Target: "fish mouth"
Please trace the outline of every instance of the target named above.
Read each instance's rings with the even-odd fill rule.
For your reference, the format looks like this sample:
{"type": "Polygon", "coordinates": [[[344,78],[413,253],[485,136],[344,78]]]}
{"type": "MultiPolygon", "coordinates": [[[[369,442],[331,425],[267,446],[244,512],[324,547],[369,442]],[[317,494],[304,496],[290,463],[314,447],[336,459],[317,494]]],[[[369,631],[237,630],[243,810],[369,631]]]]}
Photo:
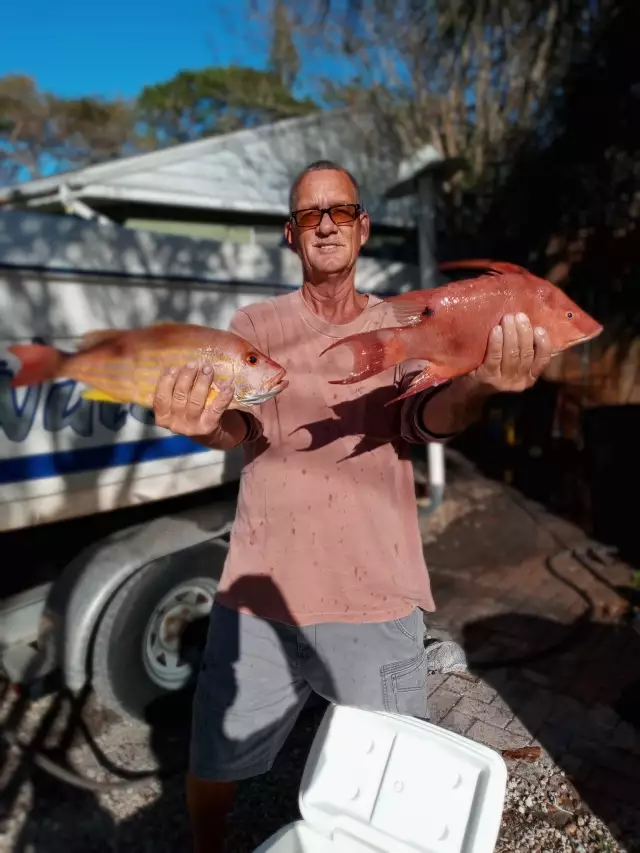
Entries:
{"type": "Polygon", "coordinates": [[[591,333],[586,335],[582,338],[580,342],[586,342],[594,339],[599,336],[602,332],[604,327],[601,324],[596,330],[591,333]]]}
{"type": "Polygon", "coordinates": [[[282,392],[290,383],[282,378],[286,375],[286,370],[282,369],[276,376],[267,383],[264,391],[260,393],[251,394],[241,397],[236,397],[236,401],[249,405],[259,405],[272,399],[282,392]]]}
{"type": "MultiPolygon", "coordinates": [[[[585,343],[594,339],[599,336],[602,332],[604,327],[600,325],[592,332],[584,335],[570,342],[564,349],[571,348],[585,343]]],[[[556,355],[563,350],[555,350],[553,354],[556,355]]]]}
{"type": "Polygon", "coordinates": [[[260,405],[276,397],[288,384],[287,382],[283,382],[281,385],[270,391],[258,395],[254,395],[238,398],[238,402],[248,405],[260,405]]]}
{"type": "Polygon", "coordinates": [[[280,384],[281,384],[286,374],[286,370],[283,368],[281,368],[276,375],[265,384],[267,391],[270,391],[280,384]]]}

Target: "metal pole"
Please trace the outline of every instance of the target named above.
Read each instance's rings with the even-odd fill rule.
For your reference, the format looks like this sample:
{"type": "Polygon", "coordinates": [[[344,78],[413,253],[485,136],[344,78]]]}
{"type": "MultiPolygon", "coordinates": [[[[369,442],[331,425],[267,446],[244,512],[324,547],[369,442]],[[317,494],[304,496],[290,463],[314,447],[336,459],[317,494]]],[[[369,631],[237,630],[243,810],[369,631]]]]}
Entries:
{"type": "Polygon", "coordinates": [[[423,172],[418,178],[417,182],[418,214],[418,233],[420,276],[420,283],[421,289],[428,289],[434,287],[436,278],[435,221],[435,195],[432,176],[429,172],[423,172]]]}
{"type": "MultiPolygon", "coordinates": [[[[434,287],[436,282],[435,214],[435,195],[432,175],[424,170],[417,179],[418,216],[418,233],[420,280],[421,289],[429,289],[434,287]]],[[[427,463],[430,501],[426,509],[421,508],[421,512],[429,514],[439,507],[443,500],[445,485],[445,467],[444,446],[439,443],[428,443],[427,448],[427,463]]]]}

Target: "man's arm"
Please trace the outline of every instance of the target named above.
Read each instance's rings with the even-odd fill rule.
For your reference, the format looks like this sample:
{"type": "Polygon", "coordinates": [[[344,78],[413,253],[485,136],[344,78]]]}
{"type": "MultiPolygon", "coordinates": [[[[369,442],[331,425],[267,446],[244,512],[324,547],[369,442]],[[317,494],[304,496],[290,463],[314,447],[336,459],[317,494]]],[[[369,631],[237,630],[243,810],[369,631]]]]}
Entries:
{"type": "Polygon", "coordinates": [[[491,332],[483,364],[472,373],[425,393],[424,397],[417,403],[414,412],[417,427],[424,432],[426,440],[446,440],[466,429],[480,417],[485,401],[495,393],[521,391],[532,386],[546,367],[551,357],[551,347],[546,332],[539,328],[534,331],[526,315],[508,315],[491,332]]]}
{"type": "Polygon", "coordinates": [[[208,435],[198,436],[191,436],[195,442],[210,449],[231,450],[248,440],[253,428],[253,416],[237,409],[227,410],[222,413],[217,429],[208,435]]]}
{"type": "Polygon", "coordinates": [[[446,440],[465,430],[481,417],[484,404],[492,394],[491,390],[476,383],[466,375],[438,388],[431,394],[425,394],[417,413],[418,421],[424,431],[437,440],[446,440]]]}

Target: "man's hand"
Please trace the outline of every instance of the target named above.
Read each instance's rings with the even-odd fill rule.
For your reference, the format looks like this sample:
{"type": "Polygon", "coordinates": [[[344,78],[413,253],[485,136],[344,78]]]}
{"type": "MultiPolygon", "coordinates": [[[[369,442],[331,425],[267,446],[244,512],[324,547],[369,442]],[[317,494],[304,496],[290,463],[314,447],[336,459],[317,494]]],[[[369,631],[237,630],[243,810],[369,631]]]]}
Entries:
{"type": "Polygon", "coordinates": [[[228,449],[242,442],[247,432],[246,420],[236,411],[227,411],[233,399],[234,387],[230,382],[215,384],[220,392],[208,407],[206,403],[214,378],[211,366],[205,363],[199,370],[197,364],[189,364],[180,369],[173,367],[164,371],[157,384],[153,404],[156,424],[178,434],[190,437],[205,446],[228,449]]]}
{"type": "Polygon", "coordinates": [[[488,394],[502,392],[517,392],[525,390],[534,384],[548,364],[552,355],[549,339],[544,329],[540,328],[533,329],[528,317],[524,314],[504,316],[500,325],[493,328],[490,335],[487,350],[483,364],[468,376],[472,383],[485,390],[488,394]]]}
{"type": "Polygon", "coordinates": [[[511,315],[504,316],[500,326],[496,326],[491,332],[483,364],[473,372],[459,378],[427,402],[422,411],[422,423],[427,432],[436,437],[450,437],[464,430],[480,417],[485,401],[495,393],[523,391],[534,384],[550,360],[552,354],[549,340],[545,330],[538,328],[534,331],[529,320],[525,315],[519,314],[515,318],[511,315]]]}

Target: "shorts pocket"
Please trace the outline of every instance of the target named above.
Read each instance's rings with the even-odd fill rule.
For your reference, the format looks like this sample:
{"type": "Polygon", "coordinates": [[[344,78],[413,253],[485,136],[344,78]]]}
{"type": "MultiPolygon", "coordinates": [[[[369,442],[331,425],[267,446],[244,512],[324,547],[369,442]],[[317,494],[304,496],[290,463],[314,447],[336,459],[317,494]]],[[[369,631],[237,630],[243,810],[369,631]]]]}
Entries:
{"type": "Polygon", "coordinates": [[[417,655],[405,661],[387,664],[381,668],[381,672],[385,711],[392,712],[428,720],[427,699],[427,662],[426,653],[424,647],[417,655]]]}
{"type": "Polygon", "coordinates": [[[394,625],[408,638],[413,641],[417,641],[419,635],[423,634],[423,628],[422,611],[416,608],[406,616],[393,620],[394,625]]]}

